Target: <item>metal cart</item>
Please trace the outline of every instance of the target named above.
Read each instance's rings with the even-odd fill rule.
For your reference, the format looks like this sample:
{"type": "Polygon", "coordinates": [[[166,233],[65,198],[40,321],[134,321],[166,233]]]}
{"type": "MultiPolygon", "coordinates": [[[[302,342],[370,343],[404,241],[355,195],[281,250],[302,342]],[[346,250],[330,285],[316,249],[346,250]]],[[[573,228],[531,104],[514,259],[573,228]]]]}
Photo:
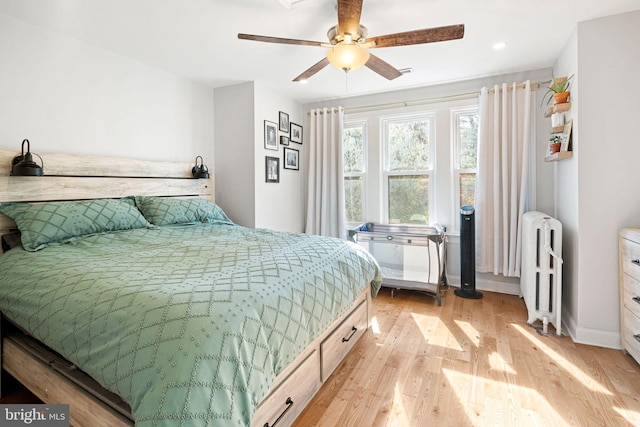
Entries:
{"type": "Polygon", "coordinates": [[[448,285],[445,268],[446,254],[446,238],[444,228],[438,224],[431,226],[408,226],[365,223],[349,231],[349,239],[364,247],[374,256],[381,268],[383,277],[382,285],[392,288],[392,297],[396,289],[402,289],[422,291],[435,297],[439,306],[441,305],[441,298],[440,285],[448,285]]]}

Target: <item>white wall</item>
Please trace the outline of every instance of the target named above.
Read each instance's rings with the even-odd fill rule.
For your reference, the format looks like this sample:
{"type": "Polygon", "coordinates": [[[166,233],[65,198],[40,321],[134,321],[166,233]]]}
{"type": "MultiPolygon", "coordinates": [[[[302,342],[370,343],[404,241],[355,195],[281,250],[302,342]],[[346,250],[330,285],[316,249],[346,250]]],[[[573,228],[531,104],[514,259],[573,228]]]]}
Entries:
{"type": "Polygon", "coordinates": [[[103,155],[160,160],[194,161],[197,155],[202,155],[209,166],[213,166],[213,90],[177,76],[30,24],[0,14],[0,147],[20,151],[21,140],[28,138],[35,153],[62,153],[103,155]]]}
{"type": "Polygon", "coordinates": [[[234,222],[248,227],[267,228],[281,231],[300,232],[304,231],[304,168],[302,160],[305,144],[290,143],[289,147],[300,150],[300,170],[284,170],[283,165],[283,146],[279,146],[278,151],[264,149],[264,120],[278,123],[280,110],[288,114],[291,122],[302,124],[303,115],[301,105],[274,92],[259,82],[252,82],[215,89],[215,122],[216,136],[215,140],[216,160],[216,200],[234,222]],[[280,158],[280,183],[265,183],[265,160],[266,156],[280,158]]]}
{"type": "MultiPolygon", "coordinates": [[[[256,101],[254,125],[255,129],[255,159],[256,217],[256,227],[295,232],[304,232],[304,220],[305,192],[304,183],[305,169],[303,160],[304,151],[309,145],[289,142],[289,148],[300,150],[299,157],[299,170],[284,169],[284,162],[283,158],[284,146],[279,145],[278,151],[264,149],[264,119],[278,123],[280,110],[287,113],[291,122],[302,125],[304,117],[301,104],[284,97],[262,84],[256,84],[256,101]],[[265,156],[280,157],[280,178],[279,183],[265,183],[265,156]]],[[[278,135],[289,135],[289,132],[279,132],[278,135]]]]}
{"type": "Polygon", "coordinates": [[[640,58],[637,54],[640,37],[640,11],[626,13],[579,23],[577,29],[577,74],[579,78],[579,94],[573,101],[578,103],[579,113],[578,141],[575,148],[577,157],[571,162],[559,164],[559,170],[573,180],[576,172],[578,186],[577,209],[563,213],[571,223],[577,224],[577,236],[571,241],[573,258],[578,264],[569,286],[572,300],[568,302],[572,316],[572,333],[577,341],[619,348],[619,314],[617,234],[620,228],[639,225],[640,200],[633,186],[640,180],[640,145],[637,140],[637,121],[640,90],[635,81],[640,72],[640,58]]]}
{"type": "Polygon", "coordinates": [[[255,176],[259,175],[254,166],[255,138],[253,126],[247,126],[246,123],[253,123],[255,115],[254,108],[254,83],[250,82],[242,84],[214,89],[215,101],[215,184],[216,202],[236,224],[251,227],[255,227],[255,176]]]}

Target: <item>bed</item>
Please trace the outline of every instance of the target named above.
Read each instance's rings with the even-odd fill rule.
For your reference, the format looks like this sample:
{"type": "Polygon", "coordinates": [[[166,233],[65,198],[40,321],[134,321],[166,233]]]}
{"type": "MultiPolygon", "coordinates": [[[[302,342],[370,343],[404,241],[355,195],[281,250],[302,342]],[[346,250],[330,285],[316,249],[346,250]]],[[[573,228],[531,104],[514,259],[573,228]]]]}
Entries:
{"type": "Polygon", "coordinates": [[[0,216],[0,234],[7,235],[20,225],[22,246],[7,251],[0,259],[0,309],[3,315],[2,367],[47,403],[70,403],[70,418],[75,425],[290,425],[369,326],[371,299],[380,287],[380,272],[374,260],[356,245],[340,240],[302,234],[250,229],[233,224],[213,202],[213,182],[209,179],[191,179],[191,164],[144,162],[122,159],[56,155],[44,156],[45,177],[7,177],[13,152],[0,149],[0,191],[4,215],[0,216]],[[72,228],[56,223],[56,231],[29,230],[44,217],[73,222],[72,228]]]}

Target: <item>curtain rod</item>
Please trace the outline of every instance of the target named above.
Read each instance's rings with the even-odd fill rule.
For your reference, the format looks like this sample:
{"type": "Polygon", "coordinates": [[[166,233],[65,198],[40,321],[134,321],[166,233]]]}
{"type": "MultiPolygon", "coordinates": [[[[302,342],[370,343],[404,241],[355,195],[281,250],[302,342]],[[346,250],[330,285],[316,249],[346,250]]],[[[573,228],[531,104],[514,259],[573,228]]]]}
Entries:
{"type": "MultiPolygon", "coordinates": [[[[471,97],[480,95],[480,91],[475,91],[466,93],[430,98],[407,101],[403,101],[388,103],[354,107],[345,107],[344,112],[351,111],[364,110],[386,108],[390,108],[406,107],[414,105],[419,105],[445,101],[471,98],[471,97]]],[[[532,82],[531,85],[534,90],[538,88],[542,85],[551,83],[551,79],[546,81],[538,82],[532,82]]],[[[521,83],[514,86],[517,88],[524,88],[527,83],[521,83]]],[[[496,89],[489,89],[488,93],[494,93],[496,89]]],[[[513,89],[513,85],[508,85],[507,89],[509,90],[513,89]]],[[[315,113],[324,114],[320,111],[315,113]]]]}

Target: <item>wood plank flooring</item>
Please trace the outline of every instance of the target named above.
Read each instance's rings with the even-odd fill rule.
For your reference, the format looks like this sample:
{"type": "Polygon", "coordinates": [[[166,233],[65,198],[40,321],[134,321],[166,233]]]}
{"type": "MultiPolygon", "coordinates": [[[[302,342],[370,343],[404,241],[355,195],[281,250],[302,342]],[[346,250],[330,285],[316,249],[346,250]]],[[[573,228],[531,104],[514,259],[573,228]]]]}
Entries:
{"type": "Polygon", "coordinates": [[[622,351],[575,344],[570,337],[557,337],[552,326],[547,337],[539,335],[533,327],[526,324],[527,314],[523,301],[516,296],[485,292],[481,300],[470,300],[456,297],[450,289],[439,308],[433,298],[417,292],[398,291],[392,299],[389,289],[383,289],[374,302],[374,326],[360,341],[298,419],[295,426],[600,426],[640,426],[640,366],[622,351]]]}
{"type": "MultiPolygon", "coordinates": [[[[552,326],[547,337],[539,336],[533,327],[526,325],[526,311],[523,301],[516,296],[485,292],[481,300],[468,300],[457,297],[449,289],[440,308],[433,298],[418,292],[400,291],[392,298],[388,289],[383,289],[374,302],[374,324],[334,373],[296,422],[295,427],[322,426],[448,426],[640,426],[640,366],[622,351],[575,344],[569,337],[556,337],[552,326]]],[[[0,403],[38,403],[38,399],[17,385],[0,403]]]]}

